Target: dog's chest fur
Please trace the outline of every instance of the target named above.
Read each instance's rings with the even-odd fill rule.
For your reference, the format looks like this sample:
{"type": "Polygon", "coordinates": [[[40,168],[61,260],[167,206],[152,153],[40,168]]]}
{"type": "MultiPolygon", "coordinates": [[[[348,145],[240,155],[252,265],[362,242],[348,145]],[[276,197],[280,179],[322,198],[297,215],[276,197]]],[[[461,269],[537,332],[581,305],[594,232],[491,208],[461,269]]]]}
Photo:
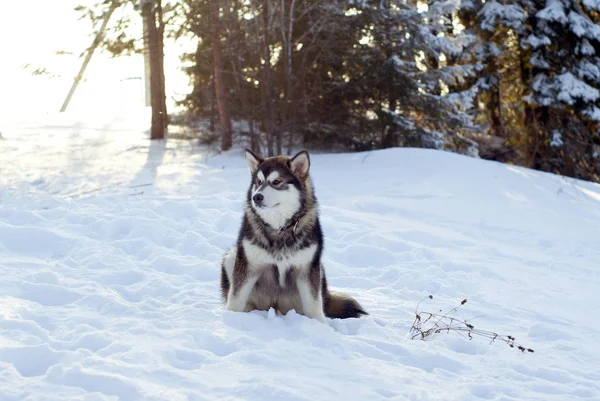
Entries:
{"type": "Polygon", "coordinates": [[[314,257],[317,250],[317,244],[312,244],[305,247],[284,247],[277,249],[272,249],[268,250],[256,244],[249,240],[245,239],[242,243],[248,263],[250,269],[259,274],[273,266],[277,267],[279,285],[283,288],[286,284],[286,277],[289,271],[293,268],[300,274],[305,272],[309,267],[314,257]]]}

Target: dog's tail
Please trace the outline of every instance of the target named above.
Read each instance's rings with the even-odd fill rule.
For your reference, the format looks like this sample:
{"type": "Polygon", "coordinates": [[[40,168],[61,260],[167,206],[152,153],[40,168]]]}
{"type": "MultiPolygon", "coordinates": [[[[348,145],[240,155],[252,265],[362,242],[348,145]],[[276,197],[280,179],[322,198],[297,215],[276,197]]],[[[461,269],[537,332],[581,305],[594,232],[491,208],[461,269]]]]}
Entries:
{"type": "Polygon", "coordinates": [[[369,315],[355,299],[347,295],[328,291],[324,296],[324,310],[326,317],[343,319],[350,318],[358,318],[362,315],[369,315]]]}

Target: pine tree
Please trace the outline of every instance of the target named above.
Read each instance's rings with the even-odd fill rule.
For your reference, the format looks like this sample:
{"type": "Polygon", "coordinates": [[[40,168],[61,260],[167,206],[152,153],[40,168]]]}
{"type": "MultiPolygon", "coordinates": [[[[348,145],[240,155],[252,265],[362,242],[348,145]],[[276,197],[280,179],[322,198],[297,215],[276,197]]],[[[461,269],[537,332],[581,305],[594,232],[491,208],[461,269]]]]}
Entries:
{"type": "Polygon", "coordinates": [[[600,3],[593,0],[585,0],[581,3],[567,0],[522,1],[529,17],[521,35],[522,50],[529,59],[523,61],[522,74],[529,93],[526,99],[526,121],[530,135],[528,154],[531,167],[588,179],[597,179],[600,172],[598,161],[597,146],[600,142],[597,129],[600,118],[600,40],[600,25],[595,22],[600,3]]]}
{"type": "Polygon", "coordinates": [[[523,130],[521,100],[523,93],[520,76],[518,32],[522,29],[526,16],[525,11],[517,4],[503,4],[497,1],[461,0],[457,15],[465,31],[465,36],[473,39],[467,49],[472,64],[477,66],[477,74],[467,80],[467,89],[462,94],[463,103],[472,114],[476,122],[484,127],[475,138],[480,144],[480,156],[489,159],[505,161],[517,158],[523,130]]]}
{"type": "Polygon", "coordinates": [[[380,147],[401,146],[414,146],[452,150],[477,155],[476,144],[461,135],[472,127],[471,119],[458,105],[455,97],[448,96],[448,87],[464,80],[475,73],[476,67],[458,57],[468,45],[470,39],[448,27],[451,23],[448,16],[454,12],[455,3],[448,1],[432,1],[426,11],[419,11],[416,2],[367,1],[357,4],[361,17],[355,30],[362,42],[357,62],[364,66],[362,80],[357,82],[364,90],[372,93],[369,97],[375,100],[367,111],[377,116],[376,122],[380,138],[374,139],[380,147]],[[451,65],[447,62],[450,57],[455,61],[451,65]]]}

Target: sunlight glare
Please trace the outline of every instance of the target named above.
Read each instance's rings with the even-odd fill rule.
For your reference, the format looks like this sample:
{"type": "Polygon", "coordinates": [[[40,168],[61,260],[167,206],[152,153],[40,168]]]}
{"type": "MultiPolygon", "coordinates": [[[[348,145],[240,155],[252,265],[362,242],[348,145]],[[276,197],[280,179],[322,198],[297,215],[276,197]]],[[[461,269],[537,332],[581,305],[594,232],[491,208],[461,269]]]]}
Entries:
{"type": "MultiPolygon", "coordinates": [[[[6,2],[0,15],[0,37],[4,38],[0,43],[0,52],[11,57],[5,57],[0,64],[0,87],[3,95],[0,99],[0,107],[7,116],[55,113],[59,110],[83,62],[82,54],[93,40],[91,23],[86,19],[78,20],[79,14],[73,8],[83,2],[79,0],[62,0],[58,3],[45,0],[32,0],[27,2],[6,2]],[[18,18],[14,15],[27,15],[27,26],[18,18]],[[31,75],[37,69],[42,75],[31,75]],[[4,40],[17,36],[16,40],[4,40]]],[[[117,112],[133,107],[144,107],[144,64],[142,55],[115,58],[97,49],[66,111],[82,111],[100,110],[104,113],[117,112]]],[[[166,83],[168,107],[174,107],[174,98],[181,98],[189,92],[189,78],[182,72],[179,56],[183,49],[195,49],[196,41],[184,37],[175,45],[165,39],[165,71],[169,78],[166,83]]]]}

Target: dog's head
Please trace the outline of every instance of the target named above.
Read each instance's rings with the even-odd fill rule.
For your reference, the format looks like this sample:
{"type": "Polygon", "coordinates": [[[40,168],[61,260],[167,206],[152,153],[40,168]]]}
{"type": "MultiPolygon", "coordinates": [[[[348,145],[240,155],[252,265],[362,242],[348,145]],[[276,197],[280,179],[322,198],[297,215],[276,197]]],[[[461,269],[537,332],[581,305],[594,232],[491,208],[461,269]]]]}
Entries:
{"type": "Polygon", "coordinates": [[[308,197],[312,195],[309,176],[310,160],[308,152],[304,150],[292,157],[278,156],[262,159],[250,150],[246,150],[245,157],[252,176],[252,180],[247,196],[248,206],[266,223],[274,229],[278,229],[282,227],[295,215],[305,209],[308,197]]]}

